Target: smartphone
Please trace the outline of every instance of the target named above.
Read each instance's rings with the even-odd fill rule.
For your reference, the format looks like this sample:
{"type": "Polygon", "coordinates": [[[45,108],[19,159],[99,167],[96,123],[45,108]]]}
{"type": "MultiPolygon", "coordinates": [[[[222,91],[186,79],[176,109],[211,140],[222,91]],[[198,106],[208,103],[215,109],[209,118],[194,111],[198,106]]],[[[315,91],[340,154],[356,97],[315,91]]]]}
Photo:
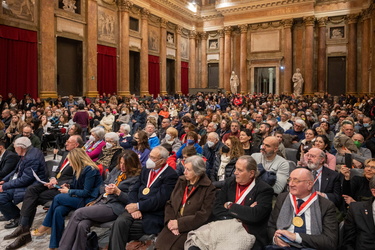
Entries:
{"type": "Polygon", "coordinates": [[[290,239],[283,235],[282,235],[278,237],[280,239],[291,246],[298,248],[302,248],[302,245],[299,244],[294,241],[290,240],[290,239]]]}
{"type": "Polygon", "coordinates": [[[61,186],[55,184],[55,185],[52,186],[56,188],[58,189],[61,189],[61,186]]]}

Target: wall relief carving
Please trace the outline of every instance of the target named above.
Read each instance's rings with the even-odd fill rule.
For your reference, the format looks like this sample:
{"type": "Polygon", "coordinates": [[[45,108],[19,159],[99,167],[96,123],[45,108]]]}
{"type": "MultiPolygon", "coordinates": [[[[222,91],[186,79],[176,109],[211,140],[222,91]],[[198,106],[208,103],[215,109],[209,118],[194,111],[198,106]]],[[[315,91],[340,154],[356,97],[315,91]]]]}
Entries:
{"type": "Polygon", "coordinates": [[[115,42],[115,32],[117,24],[116,25],[116,20],[115,15],[113,12],[103,8],[99,8],[98,13],[98,38],[101,40],[109,42],[115,42]]]}
{"type": "Polygon", "coordinates": [[[36,0],[2,0],[2,6],[3,14],[15,18],[30,21],[34,21],[35,13],[35,5],[36,0]]]}

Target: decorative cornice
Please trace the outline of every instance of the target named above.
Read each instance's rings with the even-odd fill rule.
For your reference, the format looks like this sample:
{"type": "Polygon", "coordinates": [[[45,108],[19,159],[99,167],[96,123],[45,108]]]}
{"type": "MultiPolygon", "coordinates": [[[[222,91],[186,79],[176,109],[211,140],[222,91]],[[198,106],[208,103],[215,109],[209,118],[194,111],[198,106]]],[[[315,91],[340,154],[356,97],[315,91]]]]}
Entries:
{"type": "Polygon", "coordinates": [[[318,23],[318,26],[321,27],[325,27],[326,26],[328,21],[328,17],[321,17],[323,18],[319,18],[317,19],[318,23]]]}
{"type": "Polygon", "coordinates": [[[130,1],[126,0],[120,0],[119,2],[118,0],[118,4],[120,11],[122,11],[129,12],[129,11],[133,5],[134,4],[130,1]]]}
{"type": "Polygon", "coordinates": [[[304,17],[303,19],[305,26],[314,26],[315,22],[315,17],[313,16],[307,16],[309,17],[304,17]]]}

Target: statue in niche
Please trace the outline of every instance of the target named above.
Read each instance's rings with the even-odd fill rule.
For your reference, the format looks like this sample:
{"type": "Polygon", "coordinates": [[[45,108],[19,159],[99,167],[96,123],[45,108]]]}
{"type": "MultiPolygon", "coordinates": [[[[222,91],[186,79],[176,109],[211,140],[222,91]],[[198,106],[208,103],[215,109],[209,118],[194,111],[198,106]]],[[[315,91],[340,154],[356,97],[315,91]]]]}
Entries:
{"type": "Polygon", "coordinates": [[[332,29],[332,32],[331,39],[340,39],[344,38],[344,35],[341,28],[334,28],[336,29],[332,29]]]}
{"type": "Polygon", "coordinates": [[[294,84],[294,95],[297,96],[301,95],[303,86],[304,80],[301,73],[299,68],[297,68],[295,73],[294,73],[292,77],[292,81],[294,84]]]}
{"type": "Polygon", "coordinates": [[[75,13],[75,10],[78,8],[75,6],[76,2],[75,0],[63,0],[63,5],[64,3],[63,9],[70,12],[75,13]]]}
{"type": "Polygon", "coordinates": [[[230,83],[231,91],[233,94],[237,94],[237,89],[239,85],[239,81],[238,77],[235,73],[233,70],[230,78],[230,83]]]}
{"type": "Polygon", "coordinates": [[[171,44],[174,44],[174,39],[173,34],[168,32],[167,35],[167,42],[171,44]]]}
{"type": "Polygon", "coordinates": [[[209,49],[218,49],[218,42],[215,38],[215,40],[211,40],[209,43],[209,49]]]}

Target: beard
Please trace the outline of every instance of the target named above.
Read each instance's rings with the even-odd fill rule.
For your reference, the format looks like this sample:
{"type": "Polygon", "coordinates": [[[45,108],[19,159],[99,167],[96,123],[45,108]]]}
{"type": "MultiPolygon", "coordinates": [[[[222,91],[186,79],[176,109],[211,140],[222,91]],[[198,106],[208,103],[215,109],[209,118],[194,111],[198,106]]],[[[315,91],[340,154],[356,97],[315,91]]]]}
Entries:
{"type": "Polygon", "coordinates": [[[319,168],[320,166],[320,164],[318,163],[309,163],[308,161],[307,166],[310,170],[315,170],[319,168]]]}

